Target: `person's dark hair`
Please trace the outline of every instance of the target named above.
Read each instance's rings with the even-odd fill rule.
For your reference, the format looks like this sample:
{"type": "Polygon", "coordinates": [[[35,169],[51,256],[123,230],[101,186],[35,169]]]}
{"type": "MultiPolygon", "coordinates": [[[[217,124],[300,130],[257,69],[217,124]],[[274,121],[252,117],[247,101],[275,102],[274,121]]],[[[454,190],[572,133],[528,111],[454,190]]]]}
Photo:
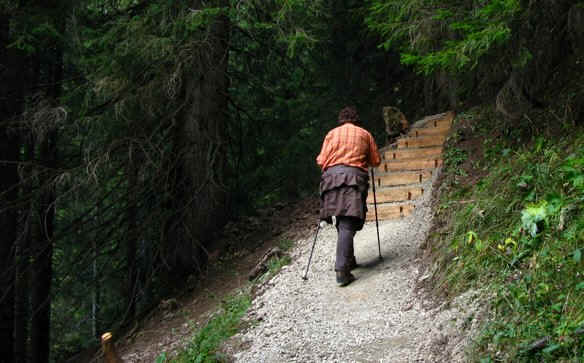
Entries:
{"type": "Polygon", "coordinates": [[[342,109],[339,113],[338,118],[338,122],[339,124],[343,124],[348,122],[356,124],[360,123],[359,122],[359,116],[355,108],[351,106],[347,106],[342,109]]]}

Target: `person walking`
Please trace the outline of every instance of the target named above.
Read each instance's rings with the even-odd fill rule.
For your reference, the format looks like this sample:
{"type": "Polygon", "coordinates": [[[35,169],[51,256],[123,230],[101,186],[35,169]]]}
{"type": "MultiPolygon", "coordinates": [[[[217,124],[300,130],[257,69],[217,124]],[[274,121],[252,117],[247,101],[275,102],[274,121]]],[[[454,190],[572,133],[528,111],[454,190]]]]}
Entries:
{"type": "Polygon", "coordinates": [[[321,204],[320,213],[320,219],[332,224],[332,217],[335,216],[338,236],[335,266],[336,276],[336,281],[339,286],[345,286],[356,280],[350,271],[358,266],[354,254],[353,240],[356,232],[363,228],[367,210],[366,204],[369,182],[368,167],[377,167],[381,161],[377,146],[373,137],[369,132],[360,126],[359,116],[355,108],[350,106],[342,109],[338,116],[338,126],[328,132],[325,138],[320,153],[315,160],[322,170],[319,192],[321,204]]]}

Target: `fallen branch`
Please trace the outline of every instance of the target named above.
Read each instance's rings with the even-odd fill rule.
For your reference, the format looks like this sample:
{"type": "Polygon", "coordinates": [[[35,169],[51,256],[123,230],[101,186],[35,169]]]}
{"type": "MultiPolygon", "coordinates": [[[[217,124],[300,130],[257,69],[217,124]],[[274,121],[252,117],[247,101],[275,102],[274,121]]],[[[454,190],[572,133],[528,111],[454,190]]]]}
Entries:
{"type": "Polygon", "coordinates": [[[282,257],[283,253],[278,247],[274,247],[267,251],[261,259],[259,263],[252,269],[248,276],[249,280],[251,281],[260,276],[268,270],[268,262],[271,258],[276,257],[278,258],[282,257]]]}

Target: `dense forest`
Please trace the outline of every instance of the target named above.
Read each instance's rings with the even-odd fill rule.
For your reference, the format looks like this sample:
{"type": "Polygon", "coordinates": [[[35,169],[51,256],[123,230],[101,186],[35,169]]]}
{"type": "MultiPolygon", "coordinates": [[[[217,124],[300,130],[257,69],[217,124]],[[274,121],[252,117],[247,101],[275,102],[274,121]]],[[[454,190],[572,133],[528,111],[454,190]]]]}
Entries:
{"type": "Polygon", "coordinates": [[[335,125],[336,114],[343,105],[356,105],[366,128],[383,141],[382,106],[398,106],[410,119],[451,109],[461,111],[476,105],[489,105],[498,112],[494,126],[520,143],[538,135],[549,123],[574,128],[581,124],[583,87],[580,81],[584,63],[584,2],[569,0],[266,0],[194,0],[183,2],[167,0],[0,0],[0,333],[0,363],[63,361],[83,349],[97,344],[100,333],[129,326],[187,279],[197,279],[204,270],[214,241],[226,223],[283,200],[293,200],[316,192],[319,172],[314,161],[324,134],[335,125]]]}

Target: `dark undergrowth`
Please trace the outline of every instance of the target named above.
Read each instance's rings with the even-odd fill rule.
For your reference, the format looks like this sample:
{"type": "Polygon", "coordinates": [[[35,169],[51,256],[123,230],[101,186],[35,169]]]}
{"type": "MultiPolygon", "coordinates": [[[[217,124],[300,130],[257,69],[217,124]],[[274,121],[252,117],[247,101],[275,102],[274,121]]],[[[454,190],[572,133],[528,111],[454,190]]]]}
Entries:
{"type": "Polygon", "coordinates": [[[431,236],[432,253],[439,258],[433,288],[455,295],[470,288],[482,289],[495,297],[489,300],[491,314],[470,352],[471,360],[482,362],[584,362],[584,129],[572,122],[557,122],[549,109],[530,119],[526,117],[511,127],[485,108],[478,108],[457,117],[455,130],[447,143],[445,151],[445,166],[437,210],[438,222],[431,236]]]}

